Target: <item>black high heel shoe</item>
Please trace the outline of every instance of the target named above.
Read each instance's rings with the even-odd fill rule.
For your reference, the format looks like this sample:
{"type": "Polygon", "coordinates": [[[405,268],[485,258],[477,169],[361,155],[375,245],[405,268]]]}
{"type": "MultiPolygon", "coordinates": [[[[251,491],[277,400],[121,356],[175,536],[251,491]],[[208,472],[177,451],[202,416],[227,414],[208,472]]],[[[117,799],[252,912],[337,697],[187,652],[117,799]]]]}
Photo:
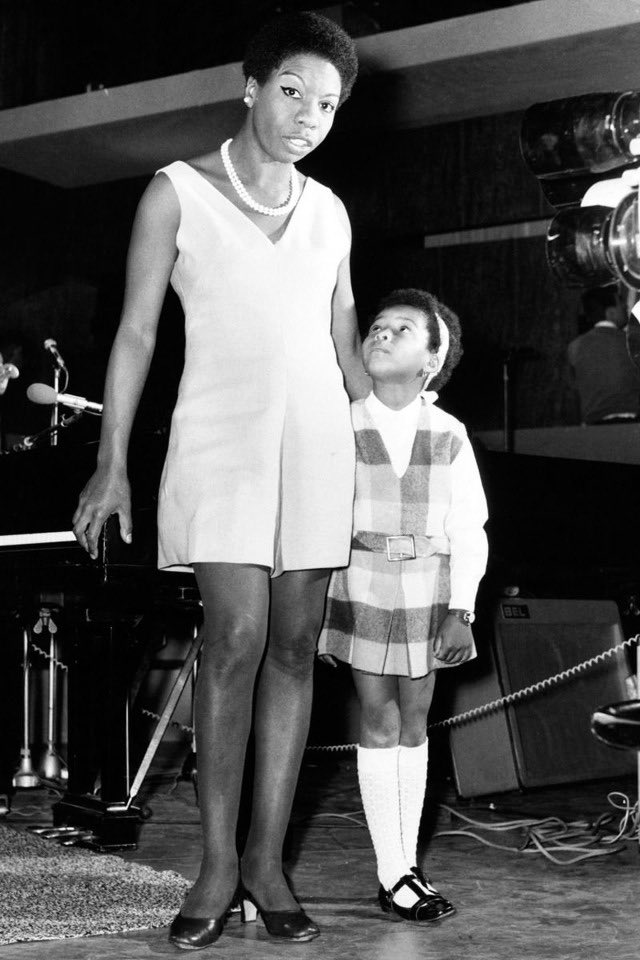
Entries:
{"type": "Polygon", "coordinates": [[[214,943],[219,937],[223,930],[226,917],[226,913],[217,918],[205,918],[185,917],[179,912],[174,919],[170,927],[169,941],[179,948],[186,950],[195,950],[204,948],[214,943]]]}
{"type": "Polygon", "coordinates": [[[180,911],[171,923],[168,940],[180,949],[189,950],[203,949],[217,941],[223,931],[226,920],[229,914],[239,902],[239,888],[237,888],[228,907],[219,917],[209,918],[185,917],[180,911]]]}
{"type": "Polygon", "coordinates": [[[241,918],[243,923],[254,922],[259,913],[270,936],[297,942],[306,942],[316,938],[320,933],[318,926],[308,917],[300,906],[298,910],[282,911],[267,911],[260,906],[253,895],[245,887],[242,892],[241,907],[241,918]]]}
{"type": "Polygon", "coordinates": [[[416,922],[435,922],[455,912],[455,908],[438,893],[426,879],[422,880],[420,875],[424,876],[421,871],[417,872],[419,868],[412,868],[412,873],[404,876],[388,891],[381,885],[378,892],[378,898],[382,912],[392,912],[404,919],[416,922]],[[393,895],[403,887],[408,887],[416,896],[416,902],[410,907],[402,906],[395,901],[393,895]]]}

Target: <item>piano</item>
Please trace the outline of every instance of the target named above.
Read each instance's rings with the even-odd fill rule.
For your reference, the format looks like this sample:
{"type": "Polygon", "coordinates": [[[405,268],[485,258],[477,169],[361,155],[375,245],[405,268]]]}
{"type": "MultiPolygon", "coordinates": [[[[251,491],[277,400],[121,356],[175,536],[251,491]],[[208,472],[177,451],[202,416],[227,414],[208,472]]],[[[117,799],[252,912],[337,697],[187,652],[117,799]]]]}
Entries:
{"type": "Polygon", "coordinates": [[[92,831],[99,850],[135,846],[142,810],[128,802],[132,774],[128,739],[130,686],[142,651],[136,628],[142,618],[167,605],[180,606],[192,614],[199,594],[190,574],[159,573],[156,568],[156,503],[158,483],[166,448],[166,437],[159,434],[132,438],[129,463],[133,500],[133,543],[127,546],[120,538],[117,517],[110,518],[102,532],[98,559],[94,561],[77,545],[70,525],[80,492],[96,466],[97,442],[75,444],[68,442],[0,455],[0,633],[3,643],[2,700],[10,733],[0,748],[0,794],[8,790],[19,759],[16,722],[22,716],[21,647],[23,626],[32,627],[42,606],[51,609],[64,645],[64,661],[68,667],[68,780],[65,794],[53,807],[54,825],[68,824],[92,831]]]}

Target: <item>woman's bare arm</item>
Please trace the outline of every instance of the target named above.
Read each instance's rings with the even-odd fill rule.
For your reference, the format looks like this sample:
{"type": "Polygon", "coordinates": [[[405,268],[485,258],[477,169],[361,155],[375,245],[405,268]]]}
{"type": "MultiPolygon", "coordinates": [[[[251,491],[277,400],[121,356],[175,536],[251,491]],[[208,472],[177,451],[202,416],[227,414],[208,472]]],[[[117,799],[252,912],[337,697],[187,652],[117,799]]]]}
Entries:
{"type": "Polygon", "coordinates": [[[122,315],[109,360],[105,387],[104,404],[97,468],[82,492],[73,518],[74,532],[80,544],[95,558],[100,531],[109,515],[119,513],[121,535],[128,543],[131,539],[130,491],[127,475],[127,453],[132,424],[146,379],[155,346],[159,316],[176,255],[176,237],[180,216],[179,202],[168,177],[158,176],[151,181],[140,202],[134,222],[127,260],[127,275],[122,315]]]}
{"type": "MultiPolygon", "coordinates": [[[[371,392],[371,382],[363,367],[361,343],[351,282],[349,255],[340,263],[332,303],[332,334],[339,364],[344,376],[347,392],[352,400],[366,397],[371,392]]],[[[347,214],[341,202],[337,200],[339,214],[350,236],[350,226],[347,214]]]]}

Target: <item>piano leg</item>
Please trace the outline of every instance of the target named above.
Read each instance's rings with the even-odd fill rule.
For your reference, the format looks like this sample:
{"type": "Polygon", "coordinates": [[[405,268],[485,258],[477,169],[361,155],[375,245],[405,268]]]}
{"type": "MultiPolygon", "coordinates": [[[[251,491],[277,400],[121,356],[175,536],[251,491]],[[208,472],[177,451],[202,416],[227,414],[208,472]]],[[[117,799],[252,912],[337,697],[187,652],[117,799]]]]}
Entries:
{"type": "Polygon", "coordinates": [[[95,839],[92,845],[102,850],[135,848],[141,816],[139,808],[126,805],[130,785],[128,720],[130,671],[129,623],[95,621],[74,632],[68,657],[69,679],[68,686],[69,774],[67,794],[53,808],[54,825],[70,824],[92,830],[95,839]]]}

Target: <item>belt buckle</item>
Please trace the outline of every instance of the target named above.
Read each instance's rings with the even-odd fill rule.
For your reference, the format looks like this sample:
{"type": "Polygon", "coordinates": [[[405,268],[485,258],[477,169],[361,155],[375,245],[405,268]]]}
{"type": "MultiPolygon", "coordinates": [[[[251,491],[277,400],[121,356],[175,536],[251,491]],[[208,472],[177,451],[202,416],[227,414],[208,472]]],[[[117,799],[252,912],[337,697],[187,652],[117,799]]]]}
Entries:
{"type": "Polygon", "coordinates": [[[412,559],[416,559],[416,551],[414,535],[395,535],[386,537],[386,549],[388,561],[392,562],[412,559]]]}

